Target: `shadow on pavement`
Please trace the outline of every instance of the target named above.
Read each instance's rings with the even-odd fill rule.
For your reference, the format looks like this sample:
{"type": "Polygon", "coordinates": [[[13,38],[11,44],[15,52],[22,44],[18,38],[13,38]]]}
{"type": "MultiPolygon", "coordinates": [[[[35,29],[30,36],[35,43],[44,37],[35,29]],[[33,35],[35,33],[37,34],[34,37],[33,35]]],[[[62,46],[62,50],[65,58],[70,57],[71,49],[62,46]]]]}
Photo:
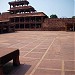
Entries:
{"type": "Polygon", "coordinates": [[[14,64],[13,63],[9,63],[11,62],[7,63],[8,64],[4,65],[3,69],[4,75],[25,75],[26,72],[30,69],[31,65],[24,64],[20,64],[22,65],[16,67],[12,65],[14,64]]]}

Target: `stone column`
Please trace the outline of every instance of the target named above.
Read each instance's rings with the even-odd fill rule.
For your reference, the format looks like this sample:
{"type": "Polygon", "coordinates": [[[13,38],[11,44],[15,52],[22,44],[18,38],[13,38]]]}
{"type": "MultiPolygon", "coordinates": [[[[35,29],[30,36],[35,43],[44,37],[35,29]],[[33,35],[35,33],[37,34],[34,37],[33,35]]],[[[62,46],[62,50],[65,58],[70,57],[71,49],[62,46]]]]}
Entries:
{"type": "Polygon", "coordinates": [[[73,32],[74,30],[74,22],[73,24],[73,32]]]}
{"type": "Polygon", "coordinates": [[[65,22],[65,31],[67,31],[67,24],[65,22]]]}
{"type": "Polygon", "coordinates": [[[3,69],[1,65],[0,66],[0,75],[5,75],[3,73],[3,69]]]}
{"type": "Polygon", "coordinates": [[[11,10],[11,6],[10,4],[10,8],[11,10]]]}
{"type": "Polygon", "coordinates": [[[30,22],[31,18],[29,18],[29,29],[31,29],[31,25],[30,22]]]}
{"type": "Polygon", "coordinates": [[[1,27],[1,33],[3,33],[3,27],[1,27]]]}
{"type": "Polygon", "coordinates": [[[19,29],[21,29],[20,26],[20,16],[19,18],[19,23],[18,21],[19,27],[19,29]]]}
{"type": "Polygon", "coordinates": [[[25,22],[24,24],[24,30],[25,28],[25,22]]]}
{"type": "Polygon", "coordinates": [[[42,23],[44,22],[43,17],[41,17],[41,30],[43,28],[42,23]]]}
{"type": "Polygon", "coordinates": [[[20,55],[16,56],[13,60],[13,65],[15,66],[19,66],[20,65],[19,56],[20,55]]]}
{"type": "Polygon", "coordinates": [[[35,30],[36,28],[36,16],[35,18],[35,30]]]}

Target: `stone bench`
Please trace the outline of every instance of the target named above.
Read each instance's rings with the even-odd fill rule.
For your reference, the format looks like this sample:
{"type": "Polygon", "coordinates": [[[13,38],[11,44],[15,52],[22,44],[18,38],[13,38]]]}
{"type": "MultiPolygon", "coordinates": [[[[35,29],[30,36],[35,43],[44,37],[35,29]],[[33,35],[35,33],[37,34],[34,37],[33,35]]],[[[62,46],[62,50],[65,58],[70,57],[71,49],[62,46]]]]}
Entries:
{"type": "Polygon", "coordinates": [[[11,60],[13,60],[13,65],[16,66],[20,65],[19,56],[19,50],[18,49],[10,48],[0,48],[0,75],[4,75],[3,72],[3,65],[10,61],[11,60]]]}

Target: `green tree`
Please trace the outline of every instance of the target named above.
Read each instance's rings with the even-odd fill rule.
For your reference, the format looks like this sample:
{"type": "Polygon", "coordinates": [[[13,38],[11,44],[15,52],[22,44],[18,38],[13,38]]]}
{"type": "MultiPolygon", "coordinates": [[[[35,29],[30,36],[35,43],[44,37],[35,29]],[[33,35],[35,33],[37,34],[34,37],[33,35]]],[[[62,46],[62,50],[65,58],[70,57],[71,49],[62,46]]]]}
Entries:
{"type": "Polygon", "coordinates": [[[50,18],[58,18],[56,14],[52,14],[51,16],[50,14],[50,18]]]}
{"type": "Polygon", "coordinates": [[[72,18],[75,18],[75,16],[72,16],[72,18]]]}

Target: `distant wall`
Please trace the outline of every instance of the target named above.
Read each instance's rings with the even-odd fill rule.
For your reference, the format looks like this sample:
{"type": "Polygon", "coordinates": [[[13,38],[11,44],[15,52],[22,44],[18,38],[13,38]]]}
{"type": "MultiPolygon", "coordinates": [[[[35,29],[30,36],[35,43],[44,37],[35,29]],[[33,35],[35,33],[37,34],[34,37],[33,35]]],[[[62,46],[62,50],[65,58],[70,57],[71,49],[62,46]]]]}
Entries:
{"type": "Polygon", "coordinates": [[[43,30],[47,30],[58,31],[65,31],[66,25],[68,23],[74,23],[75,21],[75,19],[69,18],[60,18],[54,19],[49,18],[45,19],[42,25],[43,26],[43,30]]]}

